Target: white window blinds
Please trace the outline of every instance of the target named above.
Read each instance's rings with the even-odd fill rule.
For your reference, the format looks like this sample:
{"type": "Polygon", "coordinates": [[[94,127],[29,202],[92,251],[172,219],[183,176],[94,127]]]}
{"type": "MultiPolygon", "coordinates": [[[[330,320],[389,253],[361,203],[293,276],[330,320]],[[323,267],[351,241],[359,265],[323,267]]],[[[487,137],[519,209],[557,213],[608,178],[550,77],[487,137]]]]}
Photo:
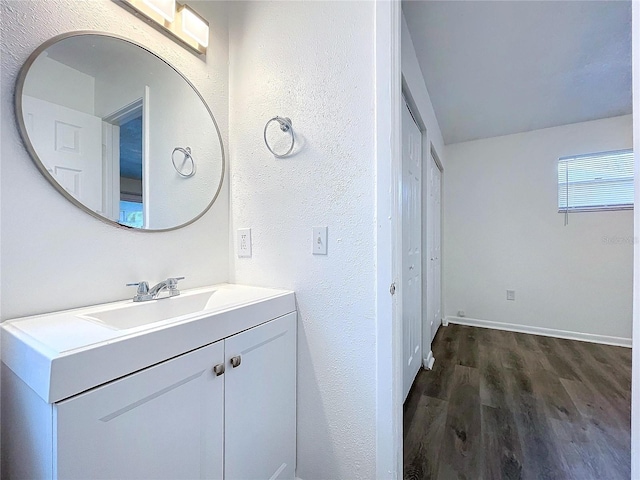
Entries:
{"type": "Polygon", "coordinates": [[[558,208],[560,212],[599,210],[633,208],[634,196],[633,173],[633,150],[621,150],[617,151],[567,157],[560,158],[558,162],[558,208]]]}

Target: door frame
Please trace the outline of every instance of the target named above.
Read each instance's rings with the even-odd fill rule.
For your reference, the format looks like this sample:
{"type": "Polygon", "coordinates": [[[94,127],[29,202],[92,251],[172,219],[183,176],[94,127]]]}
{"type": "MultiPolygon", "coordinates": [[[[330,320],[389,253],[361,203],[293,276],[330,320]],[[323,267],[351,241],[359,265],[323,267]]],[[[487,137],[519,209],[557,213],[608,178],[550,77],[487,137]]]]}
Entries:
{"type": "Polygon", "coordinates": [[[399,0],[375,1],[375,135],[375,274],[376,316],[375,401],[376,479],[402,479],[403,457],[403,440],[402,424],[403,416],[402,393],[402,345],[401,302],[396,301],[400,295],[391,293],[392,287],[397,278],[397,266],[401,265],[401,251],[397,247],[401,230],[401,215],[398,178],[401,173],[401,38],[401,4],[399,0]]]}
{"type": "MultiPolygon", "coordinates": [[[[113,221],[118,222],[119,218],[121,194],[120,181],[120,153],[119,144],[120,138],[119,131],[120,125],[129,121],[138,116],[144,116],[144,98],[141,97],[135,101],[122,107],[103,118],[103,141],[107,146],[103,155],[103,165],[105,189],[104,199],[104,203],[110,206],[106,213],[113,221]]],[[[147,132],[143,129],[142,133],[143,139],[147,136],[147,132]]],[[[142,176],[144,179],[144,157],[142,164],[143,171],[142,176]]]]}
{"type": "MultiPolygon", "coordinates": [[[[632,454],[640,449],[640,422],[638,418],[640,414],[640,283],[640,242],[634,241],[633,290],[632,359],[631,440],[631,478],[637,478],[640,474],[640,456],[632,454]]],[[[634,205],[634,239],[640,238],[640,181],[640,51],[637,47],[640,43],[640,4],[632,1],[632,63],[633,119],[634,167],[634,184],[635,188],[634,205]]]]}
{"type": "MultiPolygon", "coordinates": [[[[111,113],[103,118],[103,121],[117,126],[137,116],[140,111],[142,114],[142,188],[143,210],[143,229],[148,227],[150,214],[149,203],[149,198],[150,186],[149,182],[150,160],[149,156],[150,148],[150,123],[149,109],[150,87],[145,85],[143,96],[111,113]]],[[[110,172],[114,182],[120,182],[120,173],[118,168],[117,173],[114,169],[110,172]]]]}

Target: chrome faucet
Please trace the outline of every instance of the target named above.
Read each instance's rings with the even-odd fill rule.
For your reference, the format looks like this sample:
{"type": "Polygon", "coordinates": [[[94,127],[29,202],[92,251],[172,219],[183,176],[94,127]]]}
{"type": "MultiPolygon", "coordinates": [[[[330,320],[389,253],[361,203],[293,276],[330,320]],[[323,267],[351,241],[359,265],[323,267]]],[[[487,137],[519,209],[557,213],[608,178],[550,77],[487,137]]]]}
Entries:
{"type": "Polygon", "coordinates": [[[150,289],[148,293],[153,299],[157,299],[159,295],[162,291],[167,290],[168,294],[167,296],[170,297],[175,296],[180,294],[180,291],[177,289],[178,281],[183,279],[186,277],[172,277],[160,282],[150,289]]]}
{"type": "Polygon", "coordinates": [[[128,286],[137,286],[137,292],[133,299],[134,302],[140,302],[154,300],[161,298],[166,298],[176,296],[180,294],[180,292],[177,287],[178,281],[186,278],[182,276],[183,277],[171,277],[160,282],[151,288],[149,288],[148,282],[144,281],[126,284],[128,286]],[[166,296],[160,297],[160,293],[167,290],[168,294],[166,296]]]}

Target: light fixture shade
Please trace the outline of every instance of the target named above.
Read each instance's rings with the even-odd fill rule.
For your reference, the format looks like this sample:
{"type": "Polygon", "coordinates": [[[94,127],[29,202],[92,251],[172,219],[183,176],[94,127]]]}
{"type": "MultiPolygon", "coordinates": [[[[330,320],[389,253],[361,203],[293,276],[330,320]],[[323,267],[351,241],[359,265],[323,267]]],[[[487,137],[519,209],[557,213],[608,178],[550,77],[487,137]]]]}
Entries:
{"type": "Polygon", "coordinates": [[[209,26],[208,22],[186,5],[185,5],[180,9],[182,26],[182,32],[183,32],[197,42],[203,47],[207,48],[209,40],[209,26]]]}
{"type": "Polygon", "coordinates": [[[176,0],[141,0],[145,5],[161,16],[170,23],[174,21],[175,17],[176,7],[176,0]]]}

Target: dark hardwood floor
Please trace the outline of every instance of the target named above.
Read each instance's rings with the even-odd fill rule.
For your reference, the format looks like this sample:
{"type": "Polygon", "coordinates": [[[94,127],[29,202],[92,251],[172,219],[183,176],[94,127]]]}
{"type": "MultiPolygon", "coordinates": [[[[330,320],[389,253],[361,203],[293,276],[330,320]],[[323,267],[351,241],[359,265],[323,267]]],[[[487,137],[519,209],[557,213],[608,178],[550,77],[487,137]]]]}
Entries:
{"type": "Polygon", "coordinates": [[[630,476],[630,431],[631,349],[546,337],[455,325],[440,328],[432,347],[436,361],[433,370],[419,372],[404,407],[404,479],[461,479],[476,480],[525,479],[628,480],[630,476]]]}

